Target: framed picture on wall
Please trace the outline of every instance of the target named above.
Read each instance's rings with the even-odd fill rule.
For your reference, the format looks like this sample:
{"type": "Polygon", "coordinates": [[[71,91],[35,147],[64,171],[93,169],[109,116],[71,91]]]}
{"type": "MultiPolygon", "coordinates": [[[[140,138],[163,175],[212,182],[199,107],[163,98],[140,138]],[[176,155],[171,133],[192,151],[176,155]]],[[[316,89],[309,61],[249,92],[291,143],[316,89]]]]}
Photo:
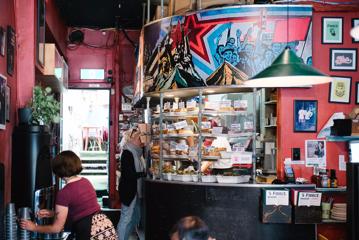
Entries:
{"type": "MultiPolygon", "coordinates": [[[[357,27],[355,26],[359,26],[359,18],[355,18],[353,19],[352,20],[352,28],[357,27]]],[[[355,43],[359,43],[359,38],[352,38],[352,42],[355,43]]]]}
{"type": "Polygon", "coordinates": [[[332,48],[331,50],[330,48],[330,70],[333,71],[356,71],[357,67],[357,49],[336,49],[332,48]]]}
{"type": "Polygon", "coordinates": [[[356,100],[355,104],[359,104],[359,82],[356,82],[356,88],[355,86],[356,92],[356,100]]]}
{"type": "Polygon", "coordinates": [[[7,73],[12,76],[14,71],[15,55],[15,48],[16,40],[15,33],[14,29],[10,26],[7,26],[7,73]]]}
{"type": "Polygon", "coordinates": [[[1,56],[5,56],[5,52],[6,36],[6,32],[3,27],[0,26],[0,54],[1,56]]]}
{"type": "Polygon", "coordinates": [[[326,141],[324,140],[305,140],[305,153],[306,167],[312,167],[316,166],[318,167],[325,168],[326,166],[326,141]]]}
{"type": "Polygon", "coordinates": [[[43,66],[45,61],[45,31],[46,27],[45,20],[45,0],[37,0],[37,10],[38,8],[37,15],[37,27],[36,32],[37,30],[36,39],[37,43],[36,47],[36,51],[37,61],[41,66],[43,66]]]}
{"type": "Polygon", "coordinates": [[[7,84],[6,86],[5,95],[5,118],[7,122],[10,122],[10,88],[7,84]]]}
{"type": "Polygon", "coordinates": [[[6,78],[5,76],[0,74],[0,129],[5,129],[6,125],[6,88],[6,78]]]}
{"type": "Polygon", "coordinates": [[[339,44],[343,43],[343,18],[341,17],[322,17],[322,43],[325,44],[339,44]]]}
{"type": "Polygon", "coordinates": [[[317,100],[294,100],[294,132],[316,132],[317,130],[317,117],[318,107],[317,100]]]}
{"type": "Polygon", "coordinates": [[[334,80],[330,83],[329,96],[329,102],[334,103],[341,103],[348,104],[350,103],[351,89],[351,77],[339,77],[333,76],[334,80]]]}

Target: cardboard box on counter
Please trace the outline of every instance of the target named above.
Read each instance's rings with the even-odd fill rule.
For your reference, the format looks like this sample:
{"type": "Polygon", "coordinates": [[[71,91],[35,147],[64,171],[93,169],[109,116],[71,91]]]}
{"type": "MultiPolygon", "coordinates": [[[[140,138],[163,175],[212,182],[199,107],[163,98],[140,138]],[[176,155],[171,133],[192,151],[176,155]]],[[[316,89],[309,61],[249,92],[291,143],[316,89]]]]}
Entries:
{"type": "Polygon", "coordinates": [[[296,224],[305,224],[320,223],[322,219],[321,216],[321,203],[322,193],[316,192],[299,192],[298,195],[298,199],[297,206],[294,206],[293,217],[293,222],[296,224]]]}
{"type": "Polygon", "coordinates": [[[261,214],[263,223],[292,223],[292,207],[289,203],[289,189],[283,188],[262,188],[262,195],[261,214]]]}

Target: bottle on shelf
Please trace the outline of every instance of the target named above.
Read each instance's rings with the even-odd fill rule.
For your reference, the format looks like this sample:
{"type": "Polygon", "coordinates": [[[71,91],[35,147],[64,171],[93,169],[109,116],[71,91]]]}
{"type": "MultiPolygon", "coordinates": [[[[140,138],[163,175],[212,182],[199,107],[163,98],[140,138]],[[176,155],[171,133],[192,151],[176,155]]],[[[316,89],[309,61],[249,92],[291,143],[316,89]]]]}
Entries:
{"type": "Polygon", "coordinates": [[[330,187],[333,188],[337,188],[338,186],[337,178],[336,177],[336,173],[335,169],[331,169],[330,172],[330,187]]]}

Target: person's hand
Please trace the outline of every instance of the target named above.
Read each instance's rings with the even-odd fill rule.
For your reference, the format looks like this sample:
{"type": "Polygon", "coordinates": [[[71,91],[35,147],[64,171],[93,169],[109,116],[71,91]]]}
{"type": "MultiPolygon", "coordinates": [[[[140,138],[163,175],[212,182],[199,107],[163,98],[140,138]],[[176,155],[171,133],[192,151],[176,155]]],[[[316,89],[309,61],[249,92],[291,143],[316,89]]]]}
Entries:
{"type": "Polygon", "coordinates": [[[28,230],[33,232],[34,230],[35,232],[36,227],[35,223],[29,220],[23,219],[21,219],[20,222],[20,227],[23,229],[28,230]]]}
{"type": "Polygon", "coordinates": [[[37,212],[37,216],[40,218],[44,218],[53,217],[54,215],[54,211],[46,209],[42,209],[37,212]]]}

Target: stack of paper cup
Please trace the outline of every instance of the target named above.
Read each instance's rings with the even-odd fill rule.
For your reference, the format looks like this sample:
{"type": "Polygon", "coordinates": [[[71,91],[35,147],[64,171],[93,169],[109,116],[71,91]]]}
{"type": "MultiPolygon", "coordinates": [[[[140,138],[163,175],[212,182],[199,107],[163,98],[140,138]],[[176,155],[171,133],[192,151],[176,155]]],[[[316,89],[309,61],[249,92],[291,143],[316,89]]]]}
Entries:
{"type": "Polygon", "coordinates": [[[6,205],[5,222],[5,239],[8,240],[17,240],[17,227],[16,218],[15,205],[14,203],[10,203],[6,205]]]}

